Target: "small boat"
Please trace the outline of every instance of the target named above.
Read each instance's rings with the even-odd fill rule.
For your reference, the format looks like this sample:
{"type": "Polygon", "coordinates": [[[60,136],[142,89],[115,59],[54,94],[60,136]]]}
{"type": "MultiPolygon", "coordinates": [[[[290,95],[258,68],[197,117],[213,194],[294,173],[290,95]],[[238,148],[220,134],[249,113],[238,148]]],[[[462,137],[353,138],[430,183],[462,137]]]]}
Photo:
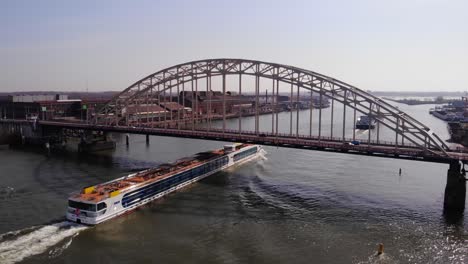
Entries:
{"type": "Polygon", "coordinates": [[[365,130],[370,129],[374,129],[375,127],[375,120],[373,119],[368,116],[360,116],[357,121],[355,125],[356,130],[357,129],[361,129],[365,130]]]}
{"type": "Polygon", "coordinates": [[[95,225],[131,211],[149,202],[159,198],[174,191],[232,166],[243,163],[258,157],[262,147],[257,145],[237,143],[239,144],[227,145],[222,149],[199,153],[191,157],[181,159],[171,164],[164,164],[157,167],[139,172],[97,185],[87,187],[69,197],[66,218],[70,221],[83,224],[91,225],[95,225]]]}

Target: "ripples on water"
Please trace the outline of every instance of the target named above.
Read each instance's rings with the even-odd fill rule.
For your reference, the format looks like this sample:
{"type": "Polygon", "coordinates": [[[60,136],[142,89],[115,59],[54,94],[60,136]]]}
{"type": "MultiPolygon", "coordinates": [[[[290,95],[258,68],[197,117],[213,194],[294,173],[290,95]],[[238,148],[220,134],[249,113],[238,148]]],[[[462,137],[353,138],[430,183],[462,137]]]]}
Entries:
{"type": "MultiPolygon", "coordinates": [[[[333,237],[333,242],[337,254],[342,254],[346,248],[357,246],[365,247],[370,254],[367,260],[363,260],[362,256],[344,254],[355,263],[466,263],[468,254],[468,237],[462,221],[454,225],[446,221],[440,213],[440,203],[434,208],[414,208],[402,206],[398,201],[386,200],[377,200],[364,191],[358,194],[335,190],[326,184],[328,175],[324,175],[312,186],[300,182],[294,183],[282,179],[271,179],[271,173],[264,167],[256,164],[256,176],[249,177],[249,183],[240,197],[244,208],[251,208],[256,211],[260,206],[268,212],[268,217],[262,216],[263,221],[281,220],[310,223],[312,218],[314,227],[310,228],[313,233],[319,237],[333,237]],[[375,256],[374,252],[378,243],[384,241],[387,248],[387,253],[382,256],[375,256]],[[355,240],[342,239],[341,235],[356,236],[355,240]]],[[[334,262],[329,260],[325,258],[325,262],[334,262]]],[[[333,162],[340,162],[339,158],[333,162]]],[[[289,166],[295,167],[293,163],[289,166]]]]}
{"type": "Polygon", "coordinates": [[[68,194],[79,189],[164,163],[204,150],[218,148],[222,143],[197,140],[156,137],[151,137],[151,145],[147,147],[143,136],[132,136],[130,148],[125,147],[124,142],[116,135],[119,145],[115,152],[84,156],[73,153],[65,153],[47,158],[39,153],[17,150],[0,150],[3,161],[0,166],[4,176],[0,185],[0,251],[0,263],[14,263],[20,261],[27,263],[81,263],[85,258],[87,263],[146,263],[150,262],[175,263],[245,263],[467,263],[468,241],[466,226],[467,216],[454,220],[442,216],[443,194],[447,165],[268,147],[265,158],[217,174],[155,202],[132,214],[111,221],[85,231],[85,227],[63,222],[68,194]],[[374,256],[378,243],[385,243],[385,255],[378,257],[374,256]],[[403,170],[403,176],[397,176],[399,167],[403,170]]]}

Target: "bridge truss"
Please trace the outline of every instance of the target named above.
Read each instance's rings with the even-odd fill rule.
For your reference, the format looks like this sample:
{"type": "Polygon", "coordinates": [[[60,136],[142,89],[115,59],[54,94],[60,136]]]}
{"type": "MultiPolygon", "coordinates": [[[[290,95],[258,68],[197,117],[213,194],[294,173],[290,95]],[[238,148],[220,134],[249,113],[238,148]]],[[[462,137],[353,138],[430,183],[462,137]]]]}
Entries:
{"type": "Polygon", "coordinates": [[[92,123],[96,125],[162,128],[184,130],[245,134],[261,137],[283,137],[324,141],[328,140],[346,143],[356,140],[359,136],[354,128],[358,115],[368,116],[375,121],[375,129],[369,129],[366,138],[360,138],[361,144],[375,145],[384,144],[389,145],[389,130],[393,135],[391,141],[395,148],[406,147],[418,148],[422,151],[444,156],[449,150],[448,146],[424,124],[383,100],[365,91],[336,79],[308,70],[282,64],[240,59],[209,59],[180,64],[158,71],[136,82],[110,100],[93,118],[92,123]],[[239,96],[248,95],[252,100],[252,110],[248,113],[243,112],[238,102],[238,110],[233,114],[231,101],[233,92],[239,96]],[[172,102],[176,102],[184,107],[176,110],[175,114],[163,115],[155,115],[154,105],[166,104],[172,102]],[[317,108],[313,107],[313,94],[321,104],[325,98],[331,101],[329,109],[324,109],[320,104],[317,108]],[[248,115],[254,119],[251,131],[244,130],[242,118],[248,115]],[[299,109],[299,98],[308,98],[310,102],[308,110],[299,109]],[[133,120],[129,117],[129,110],[132,106],[140,118],[133,120]],[[232,118],[238,118],[238,123],[234,130],[232,122],[226,122],[232,118]],[[189,114],[185,113],[187,101],[191,102],[189,114]],[[289,106],[288,113],[283,113],[285,104],[289,106]],[[280,97],[286,95],[289,101],[281,101],[280,97]],[[215,113],[213,104],[221,105],[215,113]],[[385,129],[385,139],[380,136],[385,129]],[[263,95],[264,90],[271,95],[263,95]],[[146,115],[145,122],[140,120],[146,115]],[[202,99],[200,93],[205,93],[202,99]],[[306,129],[303,124],[308,124],[306,129]]]}

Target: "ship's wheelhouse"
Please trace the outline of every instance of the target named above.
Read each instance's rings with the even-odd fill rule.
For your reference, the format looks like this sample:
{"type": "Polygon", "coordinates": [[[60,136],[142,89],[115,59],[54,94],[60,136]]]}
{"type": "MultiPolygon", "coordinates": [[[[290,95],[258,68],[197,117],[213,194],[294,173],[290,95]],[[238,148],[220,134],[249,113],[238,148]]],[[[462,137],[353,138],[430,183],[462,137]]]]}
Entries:
{"type": "Polygon", "coordinates": [[[83,215],[89,217],[96,217],[104,214],[107,208],[107,204],[105,202],[95,203],[88,203],[77,201],[72,200],[68,200],[69,212],[78,215],[83,215]]]}

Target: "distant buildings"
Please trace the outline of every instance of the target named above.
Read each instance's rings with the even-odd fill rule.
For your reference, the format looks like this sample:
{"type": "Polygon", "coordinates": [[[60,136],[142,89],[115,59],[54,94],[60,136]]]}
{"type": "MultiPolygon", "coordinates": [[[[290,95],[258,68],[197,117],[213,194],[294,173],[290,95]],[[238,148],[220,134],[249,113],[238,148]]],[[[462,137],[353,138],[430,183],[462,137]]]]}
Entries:
{"type": "Polygon", "coordinates": [[[170,111],[161,106],[157,104],[141,104],[137,105],[132,105],[125,107],[122,111],[122,115],[127,117],[130,122],[150,122],[153,120],[158,120],[162,118],[166,118],[169,117],[170,111]]]}
{"type": "Polygon", "coordinates": [[[51,101],[68,100],[68,95],[61,94],[49,95],[51,94],[41,95],[31,95],[25,94],[23,95],[12,95],[8,96],[11,102],[16,102],[29,103],[36,102],[51,101]]]}
{"type": "Polygon", "coordinates": [[[180,97],[185,105],[193,109],[198,115],[213,114],[223,114],[223,100],[225,100],[226,113],[231,113],[236,110],[242,109],[242,107],[251,107],[253,102],[250,97],[236,95],[228,92],[224,96],[222,92],[217,92],[213,91],[209,92],[204,91],[194,92],[186,91],[180,93],[180,97]]]}
{"type": "MultiPolygon", "coordinates": [[[[241,95],[229,91],[225,94],[217,91],[184,91],[174,96],[160,96],[151,98],[137,99],[131,105],[126,105],[118,112],[106,117],[111,120],[116,113],[127,124],[142,123],[150,123],[169,120],[187,120],[193,117],[197,119],[204,119],[208,116],[212,119],[220,119],[225,112],[227,118],[252,115],[270,113],[276,111],[280,112],[295,109],[321,108],[330,106],[327,98],[316,96],[290,97],[284,94],[274,95],[262,94],[257,98],[252,94],[241,95]],[[258,101],[258,107],[255,106],[258,101]]],[[[51,95],[31,94],[0,96],[0,118],[22,119],[33,118],[44,120],[53,120],[82,121],[91,119],[109,100],[105,99],[69,99],[68,95],[60,94],[51,95]]]]}
{"type": "Polygon", "coordinates": [[[74,119],[81,120],[85,120],[91,116],[95,109],[105,104],[108,100],[92,100],[68,99],[68,95],[60,94],[51,95],[49,94],[35,94],[33,95],[24,94],[20,95],[14,95],[4,96],[0,98],[0,118],[19,119],[38,118],[43,120],[60,119],[66,119],[70,120],[74,119]]]}

